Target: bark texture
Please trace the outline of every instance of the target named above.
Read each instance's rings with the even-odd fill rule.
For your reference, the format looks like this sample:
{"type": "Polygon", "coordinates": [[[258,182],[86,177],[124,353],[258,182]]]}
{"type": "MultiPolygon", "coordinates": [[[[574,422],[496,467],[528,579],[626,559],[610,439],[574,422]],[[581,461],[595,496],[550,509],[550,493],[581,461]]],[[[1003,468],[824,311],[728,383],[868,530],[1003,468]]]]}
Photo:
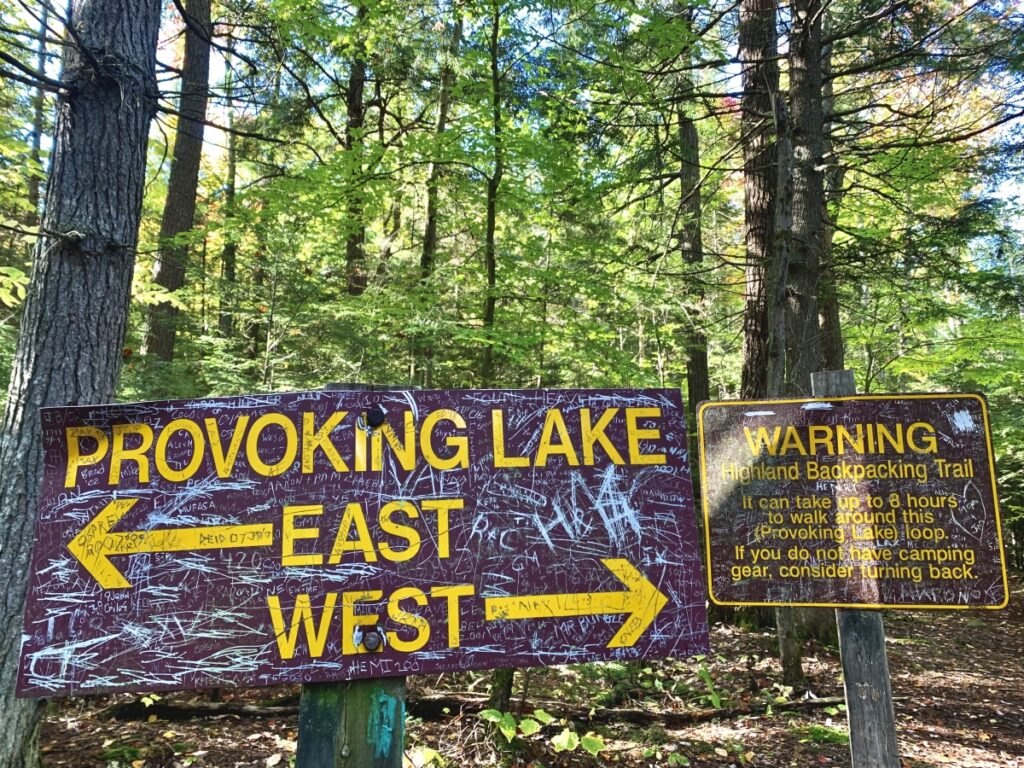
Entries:
{"type": "Polygon", "coordinates": [[[72,6],[71,21],[83,48],[68,45],[62,79],[72,85],[60,98],[42,228],[44,233],[38,243],[0,438],[0,577],[6,583],[0,615],[0,766],[5,768],[37,766],[39,702],[14,699],[34,517],[42,470],[39,407],[95,403],[112,400],[120,366],[144,184],[147,134],[156,101],[155,54],[161,6],[156,0],[81,0],[72,6]]]}
{"type": "MultiPolygon", "coordinates": [[[[811,396],[811,374],[824,369],[821,326],[819,315],[820,266],[824,234],[824,136],[822,30],[823,7],[820,0],[794,0],[791,7],[792,25],[789,48],[790,102],[793,142],[792,187],[792,220],[785,311],[786,376],[782,394],[789,396],[811,396]]],[[[804,637],[830,635],[833,625],[831,612],[820,609],[778,609],[777,626],[784,683],[796,686],[803,683],[802,646],[804,637]]]]}
{"type": "MultiPolygon", "coordinates": [[[[844,194],[845,168],[836,156],[832,137],[833,125],[831,116],[834,109],[834,98],[831,61],[832,47],[830,43],[822,46],[822,65],[823,155],[825,195],[823,209],[823,232],[821,249],[820,306],[823,357],[825,370],[845,370],[845,349],[841,329],[840,308],[838,296],[838,281],[832,249],[836,221],[844,194]]],[[[826,39],[829,35],[827,14],[823,24],[823,34],[826,39]]]]}
{"type": "MultiPolygon", "coordinates": [[[[167,193],[159,236],[160,246],[153,272],[154,282],[169,291],[177,291],[184,283],[189,250],[188,246],[174,240],[192,229],[194,222],[199,171],[202,151],[208,88],[211,24],[210,0],[187,0],[185,7],[186,26],[178,125],[172,157],[167,193]]],[[[144,351],[166,361],[173,360],[176,334],[180,311],[166,302],[149,307],[144,351]]]]}
{"type": "MultiPolygon", "coordinates": [[[[681,215],[683,222],[680,233],[680,247],[683,259],[688,265],[699,269],[704,260],[701,223],[701,193],[699,155],[699,138],[694,120],[681,109],[679,117],[681,203],[681,215]]],[[[686,337],[687,367],[688,415],[694,418],[698,403],[709,398],[709,384],[707,338],[702,328],[703,312],[698,310],[686,337]]],[[[701,283],[694,283],[693,293],[699,307],[704,305],[704,291],[701,283]]],[[[691,434],[696,434],[695,428],[691,434]]]]}
{"type": "Polygon", "coordinates": [[[822,6],[820,0],[794,0],[792,7],[793,26],[790,41],[790,107],[793,129],[793,184],[792,231],[787,302],[787,338],[786,395],[810,396],[810,374],[823,369],[818,293],[823,232],[824,184],[823,163],[822,55],[822,6]]]}
{"type": "Polygon", "coordinates": [[[779,81],[775,0],[742,0],[740,5],[739,44],[743,90],[741,109],[741,130],[743,146],[745,187],[744,194],[745,218],[746,282],[744,321],[744,359],[740,394],[747,399],[763,398],[767,391],[769,321],[766,281],[774,255],[776,232],[777,146],[774,137],[773,100],[778,93],[779,81]]]}

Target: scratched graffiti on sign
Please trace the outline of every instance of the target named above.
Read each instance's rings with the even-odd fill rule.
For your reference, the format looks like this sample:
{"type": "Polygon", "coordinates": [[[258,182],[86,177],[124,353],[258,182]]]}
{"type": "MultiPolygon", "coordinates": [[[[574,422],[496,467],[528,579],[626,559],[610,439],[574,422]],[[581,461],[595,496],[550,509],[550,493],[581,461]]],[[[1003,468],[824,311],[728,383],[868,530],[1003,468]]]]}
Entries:
{"type": "Polygon", "coordinates": [[[667,390],[469,390],[413,392],[318,392],[43,410],[45,475],[39,511],[19,676],[19,693],[30,695],[306,682],[459,670],[691,654],[707,648],[707,629],[683,415],[678,392],[667,390]]]}
{"type": "Polygon", "coordinates": [[[774,604],[965,608],[1006,606],[1008,592],[986,404],[977,394],[859,396],[817,400],[703,403],[699,411],[701,465],[711,600],[725,604],[774,604]]]}

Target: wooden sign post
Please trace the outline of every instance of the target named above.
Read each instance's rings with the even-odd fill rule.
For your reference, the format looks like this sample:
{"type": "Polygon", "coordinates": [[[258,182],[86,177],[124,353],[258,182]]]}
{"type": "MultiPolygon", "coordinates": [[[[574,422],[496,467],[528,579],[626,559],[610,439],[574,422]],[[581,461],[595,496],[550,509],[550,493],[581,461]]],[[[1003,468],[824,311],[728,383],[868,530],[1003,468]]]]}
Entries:
{"type": "MultiPolygon", "coordinates": [[[[836,614],[853,768],[899,768],[895,718],[885,642],[883,619],[880,611],[837,608],[836,614]]],[[[815,372],[811,378],[813,396],[824,398],[857,394],[853,370],[815,372]]]]}
{"type": "MultiPolygon", "coordinates": [[[[295,768],[401,768],[404,744],[406,677],[303,684],[301,688],[297,745],[295,768]]],[[[336,383],[325,386],[325,391],[377,391],[404,388],[373,385],[336,383]]]]}

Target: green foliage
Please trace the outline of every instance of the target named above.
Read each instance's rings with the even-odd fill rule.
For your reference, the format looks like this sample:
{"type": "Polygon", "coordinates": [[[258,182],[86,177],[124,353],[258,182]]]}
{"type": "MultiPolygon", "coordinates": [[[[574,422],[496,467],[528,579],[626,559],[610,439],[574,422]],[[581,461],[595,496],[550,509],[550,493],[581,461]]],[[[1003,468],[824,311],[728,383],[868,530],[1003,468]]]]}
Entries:
{"type": "Polygon", "coordinates": [[[698,670],[698,674],[700,678],[704,683],[707,689],[707,698],[712,707],[716,709],[722,708],[723,704],[721,697],[716,688],[710,671],[705,663],[701,662],[698,670]]]}
{"type": "Polygon", "coordinates": [[[794,729],[795,733],[800,736],[800,741],[804,743],[849,745],[849,735],[846,727],[839,727],[828,725],[811,724],[805,727],[794,729]]]}
{"type": "MultiPolygon", "coordinates": [[[[493,724],[510,744],[517,735],[527,738],[538,734],[542,728],[555,722],[556,718],[541,709],[537,709],[529,716],[518,719],[510,713],[486,708],[477,715],[485,721],[493,724]]],[[[570,752],[580,749],[594,756],[598,755],[605,747],[603,739],[591,731],[581,736],[569,725],[565,725],[558,733],[549,739],[549,743],[555,752],[570,752]]]]}

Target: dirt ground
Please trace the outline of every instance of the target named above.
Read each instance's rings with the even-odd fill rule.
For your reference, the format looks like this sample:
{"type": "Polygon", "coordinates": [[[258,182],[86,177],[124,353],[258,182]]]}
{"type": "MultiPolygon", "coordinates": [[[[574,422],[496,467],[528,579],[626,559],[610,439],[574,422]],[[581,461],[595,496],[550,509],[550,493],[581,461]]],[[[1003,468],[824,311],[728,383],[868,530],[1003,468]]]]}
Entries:
{"type": "MultiPolygon", "coordinates": [[[[406,765],[446,767],[499,764],[553,768],[686,766],[787,767],[851,765],[837,649],[812,644],[804,661],[811,694],[782,687],[771,634],[717,624],[712,630],[713,657],[696,659],[542,669],[517,673],[512,721],[517,730],[510,746],[498,750],[495,745],[505,741],[480,714],[489,681],[487,673],[410,679],[406,765]]],[[[974,611],[886,612],[885,620],[900,752],[904,768],[1024,768],[1024,578],[1016,575],[1009,608],[1000,612],[974,611]]],[[[294,763],[297,737],[296,690],[268,689],[169,694],[144,700],[140,695],[54,700],[48,709],[41,738],[45,765],[75,768],[286,767],[294,763]],[[236,712],[244,704],[256,710],[250,714],[236,712]]]]}

